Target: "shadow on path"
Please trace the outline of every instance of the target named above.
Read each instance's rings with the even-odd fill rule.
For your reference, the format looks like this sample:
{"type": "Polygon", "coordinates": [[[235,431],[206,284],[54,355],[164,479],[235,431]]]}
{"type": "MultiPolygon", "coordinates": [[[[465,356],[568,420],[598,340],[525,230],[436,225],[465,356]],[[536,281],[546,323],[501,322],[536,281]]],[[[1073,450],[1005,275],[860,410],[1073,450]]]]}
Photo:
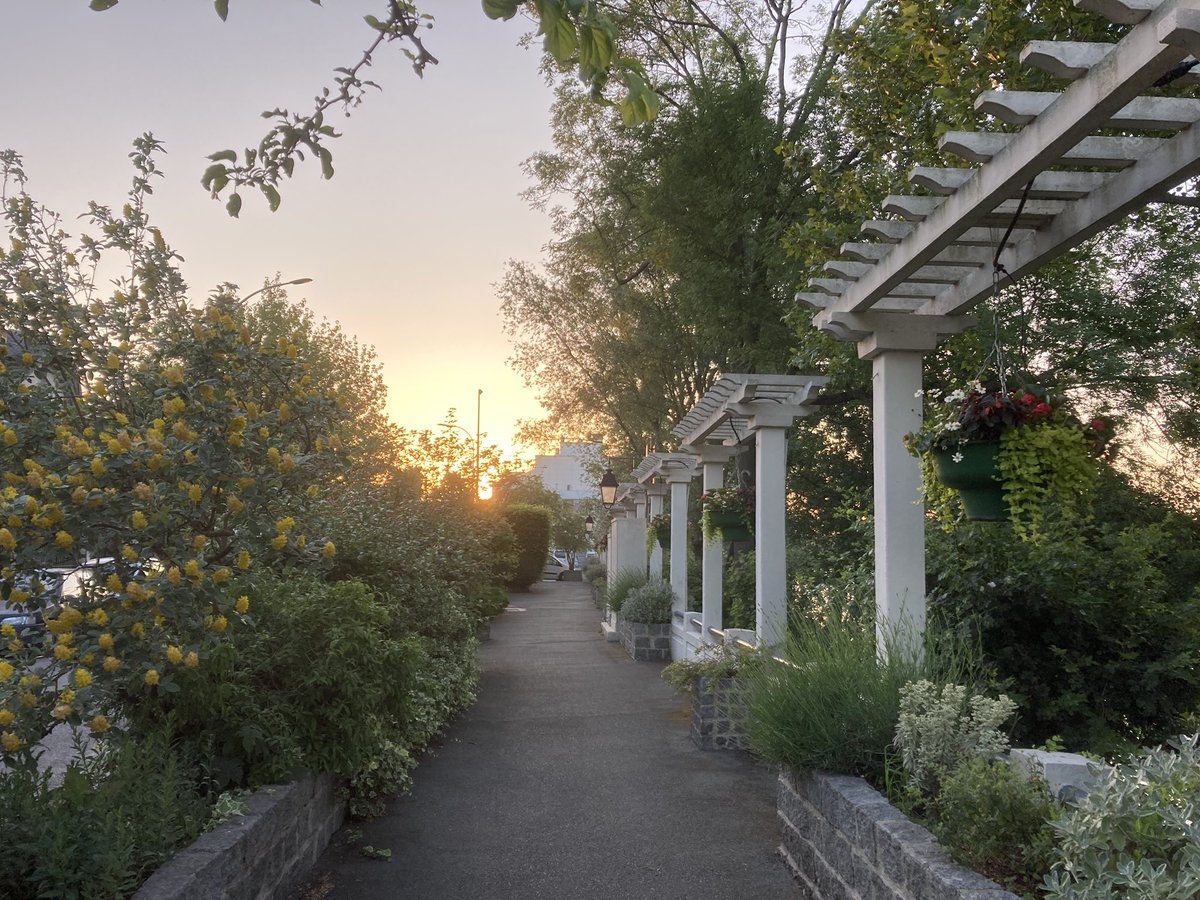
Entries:
{"type": "Polygon", "coordinates": [[[365,859],[340,831],[313,871],[333,890],[313,893],[334,900],[475,900],[530,900],[534,898],[790,898],[800,896],[778,858],[773,775],[741,754],[698,751],[688,739],[688,704],[659,678],[661,665],[632,662],[619,646],[602,640],[588,584],[542,582],[527,594],[512,594],[510,609],[492,621],[492,639],[481,646],[482,680],[478,703],[450,726],[443,745],[425,757],[416,771],[413,795],[393,801],[384,817],[354,826],[364,832],[359,844],[391,849],[391,862],[365,859]]]}

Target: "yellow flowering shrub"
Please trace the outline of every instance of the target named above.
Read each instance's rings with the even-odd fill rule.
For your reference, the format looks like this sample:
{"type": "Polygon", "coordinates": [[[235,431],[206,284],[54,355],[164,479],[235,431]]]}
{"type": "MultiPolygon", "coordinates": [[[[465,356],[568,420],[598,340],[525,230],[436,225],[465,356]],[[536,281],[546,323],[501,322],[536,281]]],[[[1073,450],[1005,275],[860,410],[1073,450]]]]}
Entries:
{"type": "Polygon", "coordinates": [[[332,439],[345,415],[336,400],[311,387],[312,379],[290,339],[257,338],[238,299],[220,292],[198,307],[187,303],[172,251],[147,223],[139,201],[116,214],[99,207],[91,216],[101,235],[70,241],[54,216],[21,193],[3,198],[9,241],[0,236],[0,485],[0,600],[15,607],[55,609],[62,576],[86,559],[101,561],[58,615],[47,615],[47,643],[6,637],[11,655],[0,671],[0,709],[12,717],[0,742],[0,759],[15,764],[56,720],[85,725],[120,704],[148,703],[176,689],[173,672],[201,664],[249,609],[244,579],[256,566],[328,566],[318,543],[288,541],[288,532],[311,534],[309,485],[335,479],[343,464],[332,439]],[[105,297],[89,271],[110,250],[133,263],[105,297]],[[35,663],[46,670],[30,681],[35,663]]]}

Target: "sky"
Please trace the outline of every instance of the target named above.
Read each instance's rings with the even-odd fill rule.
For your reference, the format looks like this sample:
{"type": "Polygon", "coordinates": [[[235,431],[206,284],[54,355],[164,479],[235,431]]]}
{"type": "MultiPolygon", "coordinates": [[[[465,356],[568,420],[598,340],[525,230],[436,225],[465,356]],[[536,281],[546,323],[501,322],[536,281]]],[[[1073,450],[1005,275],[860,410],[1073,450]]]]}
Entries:
{"type": "Polygon", "coordinates": [[[386,13],[382,0],[326,0],[326,7],[301,0],[231,0],[228,22],[222,23],[207,0],[125,0],[102,14],[87,9],[87,0],[0,0],[0,74],[6,87],[0,106],[0,147],[21,153],[32,197],[63,214],[70,227],[91,200],[119,208],[134,174],[127,158],[134,138],[149,130],[168,150],[147,211],[185,261],[180,266],[196,301],[221,282],[235,282],[246,295],[271,277],[314,279],[288,293],[376,349],[389,390],[388,413],[403,428],[435,429],[453,406],[461,423],[474,432],[478,388],[484,442],[510,449],[517,419],[542,415],[534,393],[510,367],[495,290],[507,259],[537,260],[550,236],[549,221],[518,197],[531,184],[520,168],[521,160],[550,147],[550,91],[539,72],[540,52],[518,46],[531,23],[487,20],[477,0],[428,1],[420,8],[436,18],[425,45],[440,61],[418,79],[396,45],[380,49],[365,76],[382,84],[348,120],[337,114],[331,122],[345,135],[333,143],[335,177],[325,182],[312,162],[298,165],[275,214],[249,192],[236,221],[198,185],[208,153],[256,145],[268,128],[260,112],[278,107],[307,112],[336,67],[353,65],[374,36],[361,16],[386,13]]]}

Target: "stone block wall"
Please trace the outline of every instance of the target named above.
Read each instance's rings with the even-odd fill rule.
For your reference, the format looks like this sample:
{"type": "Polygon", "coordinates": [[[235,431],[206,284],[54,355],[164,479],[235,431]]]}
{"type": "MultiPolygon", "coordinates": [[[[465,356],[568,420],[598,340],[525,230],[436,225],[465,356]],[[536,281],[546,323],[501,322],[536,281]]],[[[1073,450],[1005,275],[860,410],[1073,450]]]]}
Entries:
{"type": "Polygon", "coordinates": [[[653,625],[629,622],[619,617],[619,624],[621,639],[627,653],[636,661],[670,662],[671,658],[671,624],[657,624],[653,625]]]}
{"type": "Polygon", "coordinates": [[[782,830],[781,855],[808,900],[1020,900],[1017,896],[975,872],[954,864],[928,831],[912,822],[862,779],[818,773],[797,773],[784,770],[778,780],[777,810],[782,830]]]}
{"type": "Polygon", "coordinates": [[[691,739],[700,750],[730,750],[749,749],[746,727],[746,688],[738,679],[730,677],[719,678],[699,677],[693,682],[692,702],[691,739]]]}
{"type": "Polygon", "coordinates": [[[165,864],[134,894],[135,900],[259,900],[287,896],[292,889],[300,885],[345,818],[345,804],[339,797],[336,780],[330,775],[308,776],[290,784],[263,787],[249,799],[243,816],[233,816],[215,830],[204,835],[165,864]]]}

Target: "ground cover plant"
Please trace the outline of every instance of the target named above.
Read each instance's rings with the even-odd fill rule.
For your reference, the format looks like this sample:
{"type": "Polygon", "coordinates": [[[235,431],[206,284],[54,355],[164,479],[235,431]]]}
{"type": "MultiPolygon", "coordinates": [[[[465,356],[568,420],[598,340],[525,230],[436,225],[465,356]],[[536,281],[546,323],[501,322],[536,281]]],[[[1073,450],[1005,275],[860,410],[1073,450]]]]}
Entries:
{"type": "Polygon", "coordinates": [[[670,584],[660,579],[651,579],[644,584],[629,591],[620,608],[623,617],[626,621],[645,624],[670,624],[676,598],[670,584]]]}

